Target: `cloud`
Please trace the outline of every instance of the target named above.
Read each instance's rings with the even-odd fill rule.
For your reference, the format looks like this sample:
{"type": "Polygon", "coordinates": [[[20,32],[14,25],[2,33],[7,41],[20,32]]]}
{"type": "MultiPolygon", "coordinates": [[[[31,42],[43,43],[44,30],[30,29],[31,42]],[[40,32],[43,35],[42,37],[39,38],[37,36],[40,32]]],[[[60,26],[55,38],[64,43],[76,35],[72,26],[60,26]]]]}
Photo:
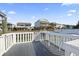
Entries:
{"type": "Polygon", "coordinates": [[[70,10],[67,12],[71,13],[75,13],[77,11],[75,10],[70,10]]]}
{"type": "Polygon", "coordinates": [[[6,18],[10,20],[12,18],[8,17],[6,18]]]}
{"type": "Polygon", "coordinates": [[[50,8],[44,8],[44,11],[46,11],[50,8]]]}
{"type": "Polygon", "coordinates": [[[71,16],[75,14],[76,12],[76,10],[70,10],[68,11],[67,12],[67,16],[71,16]]]}
{"type": "Polygon", "coordinates": [[[0,10],[5,13],[6,13],[6,10],[0,10]]]}
{"type": "Polygon", "coordinates": [[[72,16],[73,14],[72,13],[68,13],[67,16],[72,16]]]}
{"type": "Polygon", "coordinates": [[[37,18],[34,16],[32,16],[32,19],[37,18]]]}
{"type": "Polygon", "coordinates": [[[7,10],[5,9],[3,9],[0,11],[7,15],[7,10]]]}
{"type": "Polygon", "coordinates": [[[16,14],[16,12],[14,11],[9,11],[8,14],[16,14]]]}
{"type": "Polygon", "coordinates": [[[57,19],[62,18],[64,16],[59,16],[57,17],[55,18],[57,19]]]}
{"type": "Polygon", "coordinates": [[[61,6],[69,6],[75,3],[62,3],[61,6]]]}
{"type": "Polygon", "coordinates": [[[35,19],[36,17],[37,16],[32,16],[32,19],[35,19]]]}

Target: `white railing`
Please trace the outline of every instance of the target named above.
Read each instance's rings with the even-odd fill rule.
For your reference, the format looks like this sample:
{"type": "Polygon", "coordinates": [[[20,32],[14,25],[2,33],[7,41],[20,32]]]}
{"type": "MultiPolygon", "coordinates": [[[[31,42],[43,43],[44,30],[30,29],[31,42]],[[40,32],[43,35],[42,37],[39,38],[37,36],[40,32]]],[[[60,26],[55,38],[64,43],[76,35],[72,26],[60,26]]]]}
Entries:
{"type": "Polygon", "coordinates": [[[5,50],[5,39],[4,41],[3,36],[0,36],[0,55],[2,55],[5,50]]]}
{"type": "Polygon", "coordinates": [[[15,33],[16,37],[16,41],[17,43],[20,42],[18,43],[25,42],[32,42],[34,39],[34,33],[32,32],[25,32],[21,33],[15,33]]]}
{"type": "Polygon", "coordinates": [[[63,43],[69,41],[76,40],[74,39],[79,39],[79,35],[71,34],[67,34],[55,33],[54,32],[52,33],[49,32],[48,35],[49,33],[49,41],[54,44],[62,48],[63,48],[63,43]]]}
{"type": "MultiPolygon", "coordinates": [[[[19,32],[15,33],[12,33],[4,34],[1,36],[0,37],[0,55],[2,55],[10,49],[14,44],[21,43],[25,43],[32,42],[33,41],[35,36],[34,37],[34,32],[19,32]]],[[[35,35],[36,35],[36,34],[35,33],[35,35]]]]}
{"type": "Polygon", "coordinates": [[[13,45],[15,40],[14,41],[13,34],[11,33],[7,34],[3,34],[1,37],[0,35],[0,55],[1,55],[5,52],[13,45]]]}
{"type": "Polygon", "coordinates": [[[63,44],[64,42],[71,41],[77,39],[79,39],[79,36],[78,35],[70,34],[64,34],[52,32],[47,31],[43,31],[41,32],[20,32],[12,33],[4,34],[1,36],[0,37],[0,55],[4,55],[2,54],[4,53],[10,49],[14,44],[21,43],[27,43],[35,41],[39,41],[43,44],[52,52],[54,51],[52,49],[54,48],[52,46],[55,45],[60,49],[56,52],[57,54],[59,50],[60,52],[61,47],[64,51],[63,44]],[[53,44],[54,45],[52,45],[52,44],[53,44]]]}
{"type": "MultiPolygon", "coordinates": [[[[66,42],[74,40],[79,39],[79,35],[71,34],[64,34],[52,32],[46,32],[47,33],[44,32],[42,33],[45,33],[45,37],[44,35],[45,39],[46,40],[42,39],[45,40],[41,42],[50,50],[50,51],[54,53],[55,49],[54,51],[53,49],[53,45],[57,46],[58,47],[58,51],[55,52],[56,54],[60,55],[59,50],[60,52],[62,48],[64,51],[65,49],[63,47],[64,42],[66,42]],[[58,54],[58,53],[59,53],[59,54],[58,54]]],[[[63,55],[62,53],[61,55],[63,55]]]]}
{"type": "Polygon", "coordinates": [[[65,55],[66,56],[79,56],[79,39],[76,39],[76,40],[65,42],[64,43],[65,55]]]}

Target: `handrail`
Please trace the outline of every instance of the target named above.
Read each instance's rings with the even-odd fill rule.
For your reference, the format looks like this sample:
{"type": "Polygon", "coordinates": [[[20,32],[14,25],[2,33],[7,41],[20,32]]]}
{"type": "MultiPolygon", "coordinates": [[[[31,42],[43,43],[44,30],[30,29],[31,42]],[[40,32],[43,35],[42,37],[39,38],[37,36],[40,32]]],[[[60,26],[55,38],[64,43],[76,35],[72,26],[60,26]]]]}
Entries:
{"type": "MultiPolygon", "coordinates": [[[[63,44],[64,42],[71,41],[79,38],[79,37],[78,35],[62,34],[61,33],[49,32],[49,31],[40,31],[40,32],[16,32],[16,33],[7,33],[7,34],[3,34],[2,36],[0,36],[0,55],[3,55],[6,51],[8,51],[8,49],[10,49],[14,44],[17,44],[17,43],[28,43],[28,42],[33,42],[35,39],[36,41],[38,40],[44,43],[43,43],[48,49],[51,48],[52,45],[50,46],[50,43],[53,43],[54,45],[58,46],[58,47],[63,49],[63,44]],[[48,42],[45,41],[45,40],[48,40],[48,42]],[[44,42],[43,41],[44,41],[44,42]]],[[[51,49],[52,50],[52,49],[51,49]]]]}
{"type": "Polygon", "coordinates": [[[32,42],[34,39],[34,33],[32,32],[21,32],[19,33],[10,33],[4,34],[1,36],[0,37],[0,55],[2,55],[11,48],[14,44],[21,43],[25,43],[32,42]],[[16,35],[17,35],[17,36],[16,37],[16,35]],[[28,37],[29,38],[27,38],[27,37],[28,37]],[[28,39],[28,42],[27,40],[28,39]]]}

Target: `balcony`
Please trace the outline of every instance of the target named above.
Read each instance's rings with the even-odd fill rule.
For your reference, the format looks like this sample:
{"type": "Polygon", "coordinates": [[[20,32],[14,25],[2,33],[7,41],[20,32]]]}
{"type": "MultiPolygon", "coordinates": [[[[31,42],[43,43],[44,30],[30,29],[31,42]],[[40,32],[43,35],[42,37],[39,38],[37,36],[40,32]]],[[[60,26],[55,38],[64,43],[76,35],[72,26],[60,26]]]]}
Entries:
{"type": "Polygon", "coordinates": [[[1,36],[0,37],[0,55],[5,56],[62,56],[66,55],[65,51],[67,51],[65,48],[65,42],[72,41],[76,39],[79,39],[79,36],[78,35],[68,34],[57,33],[53,32],[45,31],[41,31],[39,32],[20,32],[10,33],[4,34],[1,36]]]}

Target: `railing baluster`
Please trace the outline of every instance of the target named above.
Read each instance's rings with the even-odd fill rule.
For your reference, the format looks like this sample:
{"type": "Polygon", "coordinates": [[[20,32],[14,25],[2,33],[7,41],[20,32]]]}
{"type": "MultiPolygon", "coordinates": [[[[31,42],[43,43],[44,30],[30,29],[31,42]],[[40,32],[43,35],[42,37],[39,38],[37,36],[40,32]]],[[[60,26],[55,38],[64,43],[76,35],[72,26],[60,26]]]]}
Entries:
{"type": "Polygon", "coordinates": [[[27,34],[26,32],[25,37],[26,43],[27,41],[27,34]]]}
{"type": "Polygon", "coordinates": [[[23,43],[24,41],[24,33],[23,35],[23,43]]]}
{"type": "Polygon", "coordinates": [[[19,41],[20,43],[22,39],[21,38],[21,34],[19,34],[19,41]]]}
{"type": "Polygon", "coordinates": [[[2,52],[1,51],[5,51],[3,50],[5,48],[6,51],[11,45],[15,43],[25,42],[24,43],[31,42],[35,39],[36,40],[44,41],[45,45],[47,44],[48,45],[49,44],[49,46],[52,46],[52,45],[50,45],[50,42],[53,43],[55,45],[62,48],[63,45],[63,42],[72,41],[72,40],[79,38],[78,36],[68,35],[67,34],[53,33],[52,34],[48,33],[47,32],[45,33],[44,32],[35,32],[35,33],[34,32],[23,32],[23,33],[15,33],[15,34],[14,33],[10,33],[10,34],[5,34],[3,36],[0,36],[0,41],[1,43],[0,43],[0,55],[2,52]],[[3,44],[2,42],[4,42],[3,44]],[[41,39],[41,40],[40,39],[41,39]],[[5,44],[4,44],[5,43],[5,44]]]}

